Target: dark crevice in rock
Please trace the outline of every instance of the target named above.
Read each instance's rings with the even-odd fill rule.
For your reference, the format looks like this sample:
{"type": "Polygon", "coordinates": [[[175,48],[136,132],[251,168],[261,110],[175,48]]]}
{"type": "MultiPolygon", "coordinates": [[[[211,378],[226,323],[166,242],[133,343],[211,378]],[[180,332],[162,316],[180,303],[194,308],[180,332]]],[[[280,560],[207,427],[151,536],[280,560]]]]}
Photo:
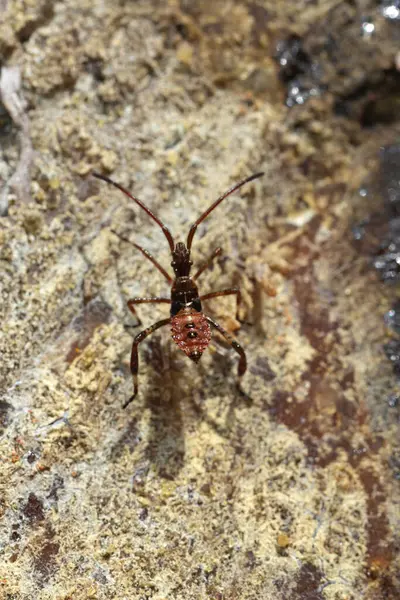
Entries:
{"type": "Polygon", "coordinates": [[[400,72],[394,69],[390,69],[381,72],[373,81],[364,81],[358,87],[345,97],[338,98],[335,104],[334,110],[337,115],[342,116],[359,121],[360,125],[365,128],[369,128],[381,124],[391,124],[400,120],[400,72]]]}
{"type": "Polygon", "coordinates": [[[13,409],[13,406],[9,403],[3,400],[4,401],[0,401],[0,435],[8,425],[10,421],[10,414],[13,409]]]}
{"type": "Polygon", "coordinates": [[[43,4],[38,13],[31,18],[26,20],[25,24],[16,32],[18,38],[21,43],[26,43],[35,32],[36,30],[50,22],[54,15],[54,4],[51,0],[49,0],[43,4]]]}

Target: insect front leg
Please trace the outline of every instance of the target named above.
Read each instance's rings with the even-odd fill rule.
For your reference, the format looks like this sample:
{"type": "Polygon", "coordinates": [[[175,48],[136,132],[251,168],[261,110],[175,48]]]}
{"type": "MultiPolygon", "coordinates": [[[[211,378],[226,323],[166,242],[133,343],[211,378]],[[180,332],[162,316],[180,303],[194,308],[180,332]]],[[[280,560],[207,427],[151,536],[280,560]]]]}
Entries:
{"type": "Polygon", "coordinates": [[[210,317],[206,315],[206,318],[210,325],[220,332],[227,341],[238,354],[239,356],[238,373],[238,377],[241,378],[244,374],[247,368],[247,361],[245,352],[241,345],[237,341],[234,337],[230,334],[219,324],[210,317]]]}
{"type": "Polygon", "coordinates": [[[200,301],[207,300],[213,298],[225,296],[235,294],[236,296],[236,318],[240,323],[239,314],[239,310],[241,302],[241,291],[237,288],[229,288],[229,289],[213,292],[211,292],[205,295],[200,297],[200,301]]]}
{"type": "Polygon", "coordinates": [[[156,297],[152,297],[148,298],[142,297],[137,297],[131,299],[127,301],[127,305],[129,309],[135,316],[137,320],[135,327],[142,324],[140,319],[136,312],[135,308],[135,304],[148,303],[166,303],[170,304],[171,302],[170,298],[156,297]]]}
{"type": "Polygon", "coordinates": [[[124,403],[123,408],[126,408],[129,404],[136,397],[138,390],[138,368],[139,366],[138,349],[139,344],[149,335],[159,328],[170,323],[171,319],[167,318],[159,321],[155,323],[151,326],[139,333],[135,338],[132,346],[130,366],[133,379],[133,385],[134,389],[133,394],[128,400],[128,401],[124,403]]]}

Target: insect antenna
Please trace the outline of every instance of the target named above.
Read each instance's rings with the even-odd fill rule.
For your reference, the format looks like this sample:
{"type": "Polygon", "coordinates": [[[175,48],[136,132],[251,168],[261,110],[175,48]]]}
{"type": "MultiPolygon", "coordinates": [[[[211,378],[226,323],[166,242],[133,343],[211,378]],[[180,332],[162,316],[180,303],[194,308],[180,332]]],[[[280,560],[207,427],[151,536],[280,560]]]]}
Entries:
{"type": "Polygon", "coordinates": [[[161,220],[157,218],[151,210],[146,207],[142,201],[135,197],[127,190],[122,186],[108,177],[101,174],[97,172],[93,172],[92,175],[97,178],[106,182],[112,185],[121,191],[140,206],[161,228],[170,246],[171,252],[173,252],[175,246],[173,238],[171,233],[167,227],[163,224],[161,220]]]}
{"type": "Polygon", "coordinates": [[[227,197],[245,184],[251,181],[264,175],[264,172],[260,172],[250,176],[236,184],[226,192],[219,197],[197,220],[191,227],[188,235],[187,242],[187,247],[189,251],[190,251],[194,235],[198,226],[219,204],[227,197]]]}

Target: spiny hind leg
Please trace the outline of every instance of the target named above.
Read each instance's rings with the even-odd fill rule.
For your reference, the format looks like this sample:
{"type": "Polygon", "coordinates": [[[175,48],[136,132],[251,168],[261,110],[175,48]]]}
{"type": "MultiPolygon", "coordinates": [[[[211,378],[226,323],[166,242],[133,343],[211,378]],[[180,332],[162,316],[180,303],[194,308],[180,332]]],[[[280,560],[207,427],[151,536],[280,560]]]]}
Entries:
{"type": "Polygon", "coordinates": [[[124,403],[123,408],[126,408],[129,404],[136,397],[138,390],[138,370],[139,366],[138,347],[141,342],[148,336],[156,330],[161,327],[170,323],[171,319],[167,318],[159,321],[155,323],[138,334],[133,341],[131,355],[130,367],[133,379],[133,384],[134,390],[132,396],[124,403]]]}
{"type": "Polygon", "coordinates": [[[218,323],[208,316],[206,316],[207,321],[209,322],[211,326],[215,328],[226,340],[238,354],[239,356],[238,373],[239,381],[246,371],[247,367],[247,361],[245,352],[241,345],[237,341],[233,336],[229,333],[218,323]]]}

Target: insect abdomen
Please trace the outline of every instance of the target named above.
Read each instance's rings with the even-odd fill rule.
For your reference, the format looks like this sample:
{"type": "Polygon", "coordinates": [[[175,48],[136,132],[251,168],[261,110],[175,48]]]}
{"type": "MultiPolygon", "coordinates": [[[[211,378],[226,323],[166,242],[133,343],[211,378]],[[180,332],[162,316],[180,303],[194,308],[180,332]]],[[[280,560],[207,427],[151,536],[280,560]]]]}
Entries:
{"type": "Polygon", "coordinates": [[[171,333],[173,339],[180,349],[184,351],[187,356],[196,362],[200,359],[202,354],[210,342],[211,338],[211,333],[210,326],[203,314],[192,308],[185,307],[180,310],[178,314],[171,319],[171,333]]]}

